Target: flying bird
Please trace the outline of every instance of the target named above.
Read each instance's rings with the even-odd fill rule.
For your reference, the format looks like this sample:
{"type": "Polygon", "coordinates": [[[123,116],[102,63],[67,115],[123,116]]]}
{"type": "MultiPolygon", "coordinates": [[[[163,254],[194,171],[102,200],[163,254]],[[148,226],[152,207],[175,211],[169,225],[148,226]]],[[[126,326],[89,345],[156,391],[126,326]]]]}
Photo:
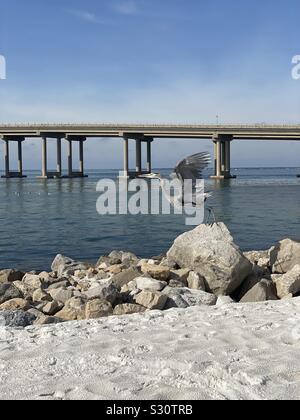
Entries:
{"type": "MultiPolygon", "coordinates": [[[[146,178],[159,179],[162,190],[167,199],[171,204],[173,206],[177,208],[187,207],[187,206],[196,208],[201,206],[212,196],[212,192],[204,192],[203,187],[203,171],[207,168],[211,161],[210,153],[205,152],[201,152],[185,158],[178,163],[170,177],[172,179],[178,182],[180,192],[176,195],[170,195],[170,189],[169,185],[170,179],[164,177],[160,174],[150,174],[145,176],[146,178]],[[184,188],[189,180],[192,190],[187,192],[184,188]]],[[[208,206],[209,220],[212,215],[216,224],[216,219],[212,208],[208,206]]]]}

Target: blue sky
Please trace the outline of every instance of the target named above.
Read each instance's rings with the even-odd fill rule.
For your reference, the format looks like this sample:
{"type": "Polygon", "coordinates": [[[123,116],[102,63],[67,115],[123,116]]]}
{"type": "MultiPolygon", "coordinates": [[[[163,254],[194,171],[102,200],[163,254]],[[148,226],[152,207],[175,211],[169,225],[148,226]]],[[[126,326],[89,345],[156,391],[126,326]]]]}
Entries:
{"type": "MultiPolygon", "coordinates": [[[[0,82],[0,122],[128,122],[215,123],[217,113],[221,123],[300,123],[300,82],[291,79],[292,56],[300,54],[299,1],[293,0],[213,0],[25,0],[0,0],[0,54],[5,55],[7,62],[7,80],[0,82]]],[[[234,166],[300,166],[300,144],[241,143],[235,142],[232,153],[234,166]]],[[[171,166],[183,155],[203,149],[212,150],[211,142],[160,140],[154,145],[154,161],[156,166],[171,166]]],[[[87,166],[94,168],[120,167],[122,161],[120,141],[92,141],[87,147],[87,166]]],[[[40,163],[40,146],[29,141],[25,146],[25,167],[38,168],[40,163]]]]}

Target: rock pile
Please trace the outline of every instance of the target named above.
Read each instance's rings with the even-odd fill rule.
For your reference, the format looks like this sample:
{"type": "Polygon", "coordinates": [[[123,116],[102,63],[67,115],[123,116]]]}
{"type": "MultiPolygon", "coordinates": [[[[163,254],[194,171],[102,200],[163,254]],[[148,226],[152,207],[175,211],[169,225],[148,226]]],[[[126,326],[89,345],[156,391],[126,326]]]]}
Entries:
{"type": "Polygon", "coordinates": [[[108,255],[100,258],[96,264],[78,262],[59,254],[52,263],[51,272],[37,272],[25,273],[11,269],[0,270],[0,326],[25,327],[32,324],[41,325],[70,321],[101,318],[113,315],[117,316],[144,312],[150,310],[166,310],[172,308],[184,308],[203,305],[224,305],[240,302],[244,303],[291,298],[300,294],[300,243],[290,240],[284,240],[268,251],[256,251],[244,253],[235,245],[232,237],[226,226],[222,223],[211,226],[202,225],[191,231],[186,233],[177,238],[167,255],[148,259],[140,259],[130,252],[114,251],[108,255]]]}

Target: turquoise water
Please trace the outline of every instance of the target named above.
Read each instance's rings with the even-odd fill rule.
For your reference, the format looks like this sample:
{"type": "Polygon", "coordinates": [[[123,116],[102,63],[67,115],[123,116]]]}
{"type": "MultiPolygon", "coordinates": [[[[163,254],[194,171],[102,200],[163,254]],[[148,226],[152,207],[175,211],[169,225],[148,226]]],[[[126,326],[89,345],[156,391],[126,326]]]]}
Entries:
{"type": "MultiPolygon", "coordinates": [[[[184,216],[167,215],[155,216],[99,216],[96,210],[96,202],[99,195],[96,191],[96,182],[102,178],[115,178],[118,171],[89,171],[89,178],[41,181],[34,177],[39,173],[29,172],[26,180],[0,180],[0,221],[1,225],[0,246],[0,268],[14,267],[25,270],[40,269],[48,269],[55,255],[59,252],[77,259],[94,261],[100,256],[114,249],[122,249],[131,251],[141,256],[152,256],[160,254],[168,249],[177,235],[192,228],[185,225],[184,216]]],[[[300,239],[300,179],[296,177],[300,170],[295,168],[262,168],[258,169],[240,169],[232,171],[238,178],[234,180],[220,182],[207,180],[206,187],[215,193],[211,202],[219,219],[224,221],[231,230],[237,243],[243,250],[266,249],[282,238],[289,237],[300,239]]]]}

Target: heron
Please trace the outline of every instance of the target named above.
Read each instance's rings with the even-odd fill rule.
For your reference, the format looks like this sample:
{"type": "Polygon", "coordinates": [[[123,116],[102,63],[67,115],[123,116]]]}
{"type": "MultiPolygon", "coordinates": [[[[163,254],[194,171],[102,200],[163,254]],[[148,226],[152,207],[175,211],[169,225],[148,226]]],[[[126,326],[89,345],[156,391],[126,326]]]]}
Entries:
{"type": "MultiPolygon", "coordinates": [[[[209,153],[205,152],[201,152],[182,159],[176,166],[169,179],[164,177],[160,174],[150,174],[143,176],[146,178],[155,179],[159,179],[161,188],[164,194],[173,207],[180,208],[190,206],[197,208],[202,205],[212,196],[212,192],[204,192],[202,186],[199,182],[203,179],[203,172],[211,162],[211,157],[209,153]],[[180,190],[179,194],[172,196],[167,186],[169,183],[170,179],[176,180],[180,186],[180,190]],[[186,180],[192,182],[192,194],[187,194],[184,190],[186,180]]],[[[217,223],[214,211],[211,207],[207,207],[208,214],[208,218],[207,222],[213,217],[214,222],[217,223]]]]}

